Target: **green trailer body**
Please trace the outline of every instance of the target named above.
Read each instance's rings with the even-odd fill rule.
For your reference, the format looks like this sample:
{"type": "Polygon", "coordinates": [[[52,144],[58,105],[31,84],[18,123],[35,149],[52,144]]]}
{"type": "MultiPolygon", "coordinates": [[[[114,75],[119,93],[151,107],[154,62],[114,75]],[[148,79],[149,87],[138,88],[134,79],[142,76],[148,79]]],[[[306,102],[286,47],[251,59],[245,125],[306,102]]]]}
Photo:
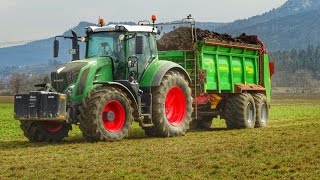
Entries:
{"type": "Polygon", "coordinates": [[[161,60],[166,60],[174,62],[185,68],[191,77],[196,77],[197,84],[201,84],[201,80],[199,76],[199,72],[205,72],[205,81],[202,83],[203,87],[198,94],[207,93],[215,93],[219,94],[224,93],[237,93],[237,85],[259,85],[259,91],[264,93],[270,102],[270,91],[271,93],[270,81],[269,62],[267,54],[261,54],[259,48],[242,46],[233,46],[226,44],[213,45],[202,42],[197,42],[194,50],[163,51],[158,53],[161,60]]]}

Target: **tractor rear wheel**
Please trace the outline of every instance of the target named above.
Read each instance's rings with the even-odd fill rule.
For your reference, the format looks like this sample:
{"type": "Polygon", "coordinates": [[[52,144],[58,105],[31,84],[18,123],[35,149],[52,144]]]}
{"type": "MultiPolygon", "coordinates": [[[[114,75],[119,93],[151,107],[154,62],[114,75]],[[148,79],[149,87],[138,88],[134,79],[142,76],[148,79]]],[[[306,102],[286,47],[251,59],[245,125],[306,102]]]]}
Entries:
{"type": "Polygon", "coordinates": [[[223,112],[223,117],[225,118],[227,127],[229,129],[239,129],[250,128],[254,128],[255,125],[256,113],[255,105],[254,100],[251,94],[245,93],[241,93],[239,94],[234,94],[229,96],[226,103],[225,104],[223,112]]]}
{"type": "Polygon", "coordinates": [[[192,102],[191,90],[188,82],[183,75],[176,71],[170,71],[165,74],[162,80],[160,86],[156,87],[152,93],[153,99],[152,120],[155,127],[151,129],[155,131],[156,136],[167,137],[171,137],[180,136],[184,135],[189,128],[190,121],[192,120],[191,115],[193,111],[192,102]]]}
{"type": "Polygon", "coordinates": [[[69,129],[70,131],[71,129],[71,125],[69,124],[64,123],[60,122],[50,122],[30,121],[20,121],[20,127],[23,131],[25,136],[26,137],[32,142],[58,142],[62,141],[62,139],[68,136],[69,129]]]}
{"type": "Polygon", "coordinates": [[[100,141],[115,141],[120,140],[127,136],[133,119],[133,110],[131,106],[131,101],[123,91],[112,87],[101,87],[92,91],[83,101],[82,105],[80,108],[80,116],[79,114],[80,128],[84,137],[89,141],[93,142],[100,141]]]}
{"type": "Polygon", "coordinates": [[[266,96],[262,94],[258,93],[253,95],[254,100],[256,109],[256,116],[255,127],[257,128],[262,127],[266,127],[268,123],[269,115],[269,104],[268,104],[266,96]]]}

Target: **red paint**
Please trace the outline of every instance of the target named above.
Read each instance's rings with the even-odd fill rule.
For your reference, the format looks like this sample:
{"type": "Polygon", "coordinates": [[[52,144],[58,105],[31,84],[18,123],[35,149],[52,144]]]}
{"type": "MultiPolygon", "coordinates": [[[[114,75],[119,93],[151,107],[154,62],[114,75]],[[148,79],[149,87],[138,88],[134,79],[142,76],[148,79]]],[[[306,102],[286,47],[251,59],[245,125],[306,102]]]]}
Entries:
{"type": "Polygon", "coordinates": [[[274,73],[274,68],[275,70],[274,63],[273,62],[269,62],[270,78],[271,77],[272,77],[274,73]]]}
{"type": "Polygon", "coordinates": [[[48,132],[52,133],[56,133],[60,131],[63,127],[63,123],[59,122],[43,122],[42,125],[48,132]]]}
{"type": "Polygon", "coordinates": [[[168,120],[171,125],[176,126],[180,125],[183,121],[186,114],[186,99],[185,95],[182,90],[182,89],[176,86],[173,86],[168,92],[166,96],[165,103],[165,110],[166,116],[168,120]]]}
{"type": "Polygon", "coordinates": [[[155,22],[157,18],[156,18],[155,14],[154,16],[153,14],[151,18],[153,22],[155,22]]]}
{"type": "Polygon", "coordinates": [[[206,104],[212,100],[212,96],[208,94],[201,94],[197,96],[196,99],[196,103],[199,104],[206,104]]]}
{"type": "Polygon", "coordinates": [[[116,132],[120,131],[123,127],[125,123],[126,115],[125,110],[121,103],[120,102],[115,100],[110,100],[112,101],[107,102],[103,108],[102,111],[102,118],[103,124],[105,129],[111,132],[116,132]],[[112,120],[108,120],[107,115],[108,113],[112,113],[114,114],[114,118],[112,120]]]}

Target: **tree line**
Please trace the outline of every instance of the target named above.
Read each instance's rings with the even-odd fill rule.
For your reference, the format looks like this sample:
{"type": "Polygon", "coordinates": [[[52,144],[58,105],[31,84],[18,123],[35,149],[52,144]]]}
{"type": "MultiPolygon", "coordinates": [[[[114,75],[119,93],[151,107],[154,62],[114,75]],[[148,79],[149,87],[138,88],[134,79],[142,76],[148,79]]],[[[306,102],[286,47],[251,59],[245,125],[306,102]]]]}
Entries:
{"type": "MultiPolygon", "coordinates": [[[[303,93],[311,93],[320,90],[320,45],[316,46],[309,45],[306,49],[293,49],[286,51],[278,51],[269,53],[270,59],[272,61],[275,63],[275,73],[272,79],[272,84],[273,88],[282,87],[288,87],[292,92],[303,93]]],[[[48,75],[33,75],[22,75],[17,73],[10,76],[6,81],[0,79],[0,95],[13,95],[19,93],[26,93],[32,90],[35,90],[34,85],[37,84],[49,83],[50,79],[48,75]]]]}
{"type": "Polygon", "coordinates": [[[310,45],[305,49],[296,50],[298,49],[293,49],[286,51],[278,51],[270,53],[270,60],[275,63],[275,74],[272,79],[273,87],[290,87],[293,92],[307,93],[311,92],[318,91],[320,86],[320,45],[316,46],[310,45]]]}
{"type": "Polygon", "coordinates": [[[12,95],[22,93],[28,93],[33,90],[35,90],[37,89],[33,86],[37,84],[49,83],[50,81],[50,79],[48,75],[31,75],[27,76],[19,74],[14,74],[10,76],[10,77],[7,81],[1,80],[0,81],[0,95],[12,95]]]}

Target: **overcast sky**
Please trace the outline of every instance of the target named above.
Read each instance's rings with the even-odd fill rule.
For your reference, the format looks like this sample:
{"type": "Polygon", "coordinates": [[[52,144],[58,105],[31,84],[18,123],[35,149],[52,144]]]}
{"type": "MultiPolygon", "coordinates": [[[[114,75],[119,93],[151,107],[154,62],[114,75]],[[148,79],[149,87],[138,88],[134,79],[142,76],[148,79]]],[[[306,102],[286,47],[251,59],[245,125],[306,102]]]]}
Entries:
{"type": "Polygon", "coordinates": [[[66,30],[76,26],[81,21],[97,22],[99,15],[108,21],[136,21],[145,19],[149,19],[152,14],[157,15],[159,22],[181,19],[190,13],[197,21],[214,22],[231,22],[238,19],[246,18],[263,13],[284,4],[286,0],[0,0],[0,42],[10,41],[29,40],[40,39],[60,34],[66,30]]]}

